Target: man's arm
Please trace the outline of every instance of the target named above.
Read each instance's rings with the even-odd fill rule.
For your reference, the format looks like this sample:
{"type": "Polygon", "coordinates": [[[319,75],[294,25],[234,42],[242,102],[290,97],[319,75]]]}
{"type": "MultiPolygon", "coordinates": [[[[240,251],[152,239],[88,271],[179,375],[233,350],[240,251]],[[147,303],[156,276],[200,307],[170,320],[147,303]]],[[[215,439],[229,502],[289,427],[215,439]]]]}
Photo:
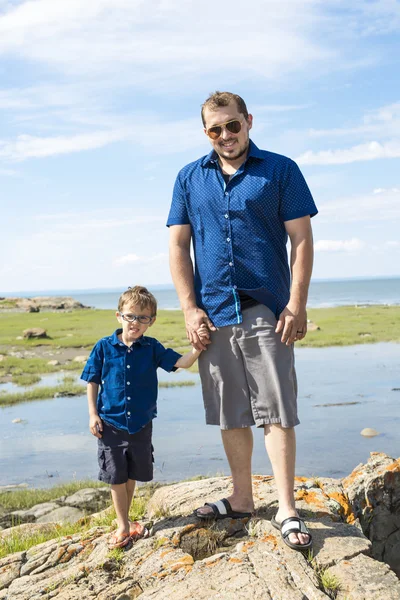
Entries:
{"type": "Polygon", "coordinates": [[[203,337],[201,340],[197,332],[204,322],[210,330],[215,330],[215,328],[205,312],[201,309],[197,307],[194,289],[194,282],[193,265],[190,254],[191,230],[191,225],[174,225],[170,227],[170,268],[172,277],[185,318],[187,337],[196,350],[205,350],[208,343],[210,343],[209,339],[203,337]]]}
{"type": "Polygon", "coordinates": [[[287,345],[291,345],[294,341],[303,339],[307,332],[307,319],[306,306],[308,294],[308,290],[311,277],[313,262],[313,241],[310,217],[306,216],[301,218],[291,220],[285,222],[285,227],[291,242],[291,267],[292,279],[290,299],[288,304],[279,317],[276,332],[283,332],[281,341],[287,345]]]}

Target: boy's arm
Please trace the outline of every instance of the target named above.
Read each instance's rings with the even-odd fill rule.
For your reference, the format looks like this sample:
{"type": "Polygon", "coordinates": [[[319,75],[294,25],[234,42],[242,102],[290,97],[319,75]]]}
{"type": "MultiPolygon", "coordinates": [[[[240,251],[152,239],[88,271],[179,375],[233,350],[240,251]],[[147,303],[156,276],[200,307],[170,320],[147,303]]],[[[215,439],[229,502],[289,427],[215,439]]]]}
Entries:
{"type": "Polygon", "coordinates": [[[174,366],[177,368],[189,368],[194,364],[201,352],[201,350],[196,350],[193,346],[192,350],[185,354],[181,356],[175,364],[174,366]]]}
{"type": "Polygon", "coordinates": [[[99,384],[92,382],[87,383],[87,392],[89,415],[89,427],[91,432],[95,437],[100,438],[102,437],[101,433],[103,429],[103,425],[97,411],[97,395],[98,397],[99,384]]]}

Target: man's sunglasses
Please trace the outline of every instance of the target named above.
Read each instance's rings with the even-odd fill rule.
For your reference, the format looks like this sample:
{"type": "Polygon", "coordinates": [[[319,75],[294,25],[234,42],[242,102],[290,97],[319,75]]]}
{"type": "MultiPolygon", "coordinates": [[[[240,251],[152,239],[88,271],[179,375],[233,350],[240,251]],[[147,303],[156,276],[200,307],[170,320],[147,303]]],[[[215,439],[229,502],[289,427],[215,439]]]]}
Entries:
{"type": "Polygon", "coordinates": [[[237,134],[241,131],[242,126],[242,122],[236,119],[221,124],[219,125],[213,126],[206,130],[206,134],[213,140],[217,139],[221,136],[223,128],[226,128],[230,133],[237,134]]]}
{"type": "Polygon", "coordinates": [[[120,313],[121,318],[125,321],[131,323],[135,321],[137,321],[141,324],[150,324],[153,318],[154,317],[146,316],[148,315],[144,315],[124,314],[120,313]]]}

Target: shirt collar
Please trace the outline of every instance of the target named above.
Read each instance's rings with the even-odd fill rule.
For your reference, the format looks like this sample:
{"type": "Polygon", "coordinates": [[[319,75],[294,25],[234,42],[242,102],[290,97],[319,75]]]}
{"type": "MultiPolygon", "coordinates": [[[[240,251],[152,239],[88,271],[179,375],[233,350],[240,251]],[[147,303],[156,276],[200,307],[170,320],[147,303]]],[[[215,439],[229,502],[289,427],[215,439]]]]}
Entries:
{"type": "MultiPolygon", "coordinates": [[[[263,153],[254,143],[250,138],[249,143],[249,149],[246,161],[249,158],[264,159],[263,153]]],[[[218,163],[218,155],[214,149],[206,156],[205,156],[202,162],[202,167],[206,167],[210,165],[210,163],[218,163]]]]}
{"type": "MultiPolygon", "coordinates": [[[[112,336],[110,336],[110,341],[112,345],[117,346],[123,343],[118,339],[118,337],[122,332],[122,328],[119,328],[114,332],[112,336]]],[[[146,337],[142,335],[142,336],[135,341],[134,344],[145,345],[150,345],[150,343],[146,337]]]]}

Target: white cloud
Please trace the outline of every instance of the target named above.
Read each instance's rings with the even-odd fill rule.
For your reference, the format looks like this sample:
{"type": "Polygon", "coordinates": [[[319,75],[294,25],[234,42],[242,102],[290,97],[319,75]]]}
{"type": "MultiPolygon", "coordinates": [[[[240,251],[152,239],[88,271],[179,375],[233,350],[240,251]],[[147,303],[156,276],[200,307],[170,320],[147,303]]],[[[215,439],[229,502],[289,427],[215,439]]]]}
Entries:
{"type": "Polygon", "coordinates": [[[311,129],[307,132],[310,138],[328,138],[349,137],[354,139],[354,137],[363,138],[372,136],[381,138],[391,138],[400,133],[400,103],[395,103],[367,111],[361,118],[362,124],[350,127],[343,127],[328,129],[311,129]]]}
{"type": "Polygon", "coordinates": [[[396,158],[400,157],[400,141],[395,140],[390,142],[380,143],[376,141],[372,141],[368,143],[358,145],[345,149],[325,150],[316,152],[312,151],[307,151],[296,158],[296,162],[300,165],[330,165],[347,164],[362,161],[367,161],[385,158],[396,158]]]}
{"type": "Polygon", "coordinates": [[[149,255],[139,256],[136,254],[128,254],[115,259],[114,264],[119,267],[137,263],[145,264],[157,262],[161,262],[165,263],[168,258],[168,253],[159,253],[154,255],[149,255]]]}
{"type": "Polygon", "coordinates": [[[61,136],[40,138],[29,135],[19,135],[15,141],[9,142],[0,141],[0,157],[9,160],[20,161],[29,158],[39,158],[70,153],[99,148],[116,141],[121,141],[127,135],[123,132],[92,132],[94,133],[83,134],[72,136],[61,136]]]}
{"type": "Polygon", "coordinates": [[[252,0],[246,12],[239,7],[232,11],[232,2],[221,0],[217,15],[223,15],[223,26],[230,39],[228,52],[226,34],[221,35],[221,19],[212,17],[215,13],[215,3],[210,0],[197,3],[133,0],[36,0],[30,0],[8,8],[0,17],[0,53],[15,54],[53,67],[64,73],[87,74],[92,78],[99,74],[113,76],[123,73],[138,85],[153,82],[155,78],[165,82],[171,82],[171,78],[209,73],[225,71],[225,77],[236,76],[240,67],[253,76],[274,79],[293,71],[322,60],[327,61],[337,55],[337,50],[316,42],[312,30],[321,20],[318,0],[289,0],[264,2],[260,0],[252,0]],[[298,10],[294,20],[293,11],[305,5],[307,10],[298,10]]]}
{"type": "Polygon", "coordinates": [[[391,248],[400,248],[400,242],[398,241],[388,241],[385,243],[386,247],[391,248]]]}
{"type": "Polygon", "coordinates": [[[365,247],[365,242],[357,238],[353,238],[349,240],[320,240],[315,243],[314,248],[316,252],[357,252],[365,247]]]}
{"type": "Polygon", "coordinates": [[[323,223],[340,223],[369,221],[373,222],[382,221],[392,221],[400,220],[400,190],[396,188],[390,189],[378,188],[369,194],[357,195],[339,198],[323,203],[319,207],[319,220],[323,223]]]}

